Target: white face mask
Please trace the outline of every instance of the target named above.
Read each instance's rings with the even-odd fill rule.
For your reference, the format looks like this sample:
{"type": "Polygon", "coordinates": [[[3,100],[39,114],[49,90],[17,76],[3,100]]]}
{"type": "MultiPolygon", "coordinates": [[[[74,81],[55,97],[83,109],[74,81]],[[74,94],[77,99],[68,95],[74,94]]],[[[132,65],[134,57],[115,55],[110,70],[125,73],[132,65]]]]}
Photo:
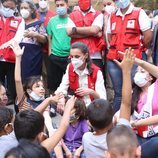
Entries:
{"type": "Polygon", "coordinates": [[[115,7],[110,5],[106,5],[105,8],[104,8],[107,13],[110,14],[115,11],[115,7]]]}
{"type": "Polygon", "coordinates": [[[7,18],[9,17],[13,17],[15,12],[13,9],[7,8],[2,5],[0,11],[1,15],[2,15],[7,18]]]}
{"type": "Polygon", "coordinates": [[[42,9],[46,9],[48,5],[48,3],[46,1],[42,0],[43,1],[39,1],[39,7],[42,9]]]}
{"type": "Polygon", "coordinates": [[[145,73],[137,72],[134,77],[134,83],[138,86],[140,87],[144,87],[148,82],[147,77],[145,73]]]}
{"type": "Polygon", "coordinates": [[[35,101],[43,101],[45,99],[44,96],[39,96],[34,92],[33,91],[28,95],[35,101]]]}
{"type": "Polygon", "coordinates": [[[23,19],[27,19],[30,15],[30,12],[26,9],[22,9],[21,8],[20,13],[23,19]]]}
{"type": "Polygon", "coordinates": [[[82,64],[83,66],[83,62],[81,58],[73,58],[72,57],[71,62],[75,69],[78,69],[82,64]]]}

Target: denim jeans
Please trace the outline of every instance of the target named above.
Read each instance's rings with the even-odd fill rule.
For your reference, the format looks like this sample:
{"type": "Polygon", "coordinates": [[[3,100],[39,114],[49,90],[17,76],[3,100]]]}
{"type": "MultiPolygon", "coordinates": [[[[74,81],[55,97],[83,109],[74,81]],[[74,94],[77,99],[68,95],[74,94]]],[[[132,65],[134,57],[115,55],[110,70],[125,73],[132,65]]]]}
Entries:
{"type": "Polygon", "coordinates": [[[154,137],[152,138],[146,142],[141,145],[142,151],[141,158],[158,158],[158,137],[154,137]]]}
{"type": "MultiPolygon", "coordinates": [[[[110,60],[108,61],[107,62],[107,68],[112,82],[114,91],[114,101],[113,106],[114,112],[117,112],[120,108],[121,101],[122,97],[122,70],[120,68],[114,61],[110,60]]],[[[131,76],[133,80],[133,78],[135,73],[135,71],[137,67],[135,64],[133,67],[131,76]]]]}

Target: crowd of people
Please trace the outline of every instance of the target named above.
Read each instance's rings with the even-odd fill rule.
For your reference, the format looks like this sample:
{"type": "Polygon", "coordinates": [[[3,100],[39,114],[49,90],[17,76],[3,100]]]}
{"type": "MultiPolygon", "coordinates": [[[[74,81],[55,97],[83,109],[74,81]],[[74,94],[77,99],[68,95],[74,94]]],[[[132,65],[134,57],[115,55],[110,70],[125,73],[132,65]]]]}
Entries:
{"type": "Polygon", "coordinates": [[[78,4],[70,12],[68,0],[54,0],[55,10],[50,9],[48,0],[39,0],[37,5],[31,0],[1,0],[0,5],[0,150],[0,158],[113,158],[157,158],[158,152],[157,148],[158,144],[158,72],[157,38],[158,26],[157,10],[151,11],[134,6],[134,3],[129,0],[103,0],[102,4],[103,8],[100,12],[93,8],[91,0],[78,0],[78,4]],[[54,126],[53,120],[56,115],[61,115],[61,120],[54,126]],[[14,110],[7,107],[14,104],[14,110]]]}

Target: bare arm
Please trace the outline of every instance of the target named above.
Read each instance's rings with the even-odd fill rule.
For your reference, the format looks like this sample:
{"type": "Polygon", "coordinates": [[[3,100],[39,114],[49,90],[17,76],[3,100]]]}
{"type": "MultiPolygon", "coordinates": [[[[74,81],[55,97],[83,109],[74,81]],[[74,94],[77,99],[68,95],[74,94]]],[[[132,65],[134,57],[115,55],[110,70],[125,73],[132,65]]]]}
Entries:
{"type": "Polygon", "coordinates": [[[122,69],[123,79],[122,95],[122,99],[120,109],[120,118],[123,118],[127,120],[130,120],[131,110],[131,102],[132,94],[131,77],[131,70],[133,66],[134,60],[134,56],[132,52],[131,53],[131,49],[130,49],[126,51],[122,62],[120,64],[119,62],[115,60],[116,62],[120,67],[122,69]]]}
{"type": "Polygon", "coordinates": [[[145,47],[147,48],[151,45],[150,44],[152,37],[152,33],[150,28],[149,30],[142,32],[144,37],[144,39],[143,39],[145,47]]]}
{"type": "Polygon", "coordinates": [[[47,54],[51,55],[52,42],[52,40],[51,36],[48,36],[48,49],[49,53],[47,54]]]}
{"type": "Polygon", "coordinates": [[[148,118],[135,121],[132,123],[132,126],[136,127],[143,126],[157,125],[158,123],[158,115],[154,115],[156,116],[152,116],[148,118]]]}
{"type": "Polygon", "coordinates": [[[62,138],[66,131],[69,124],[69,122],[71,111],[74,106],[74,104],[76,99],[74,96],[70,98],[66,104],[66,106],[63,116],[61,120],[60,126],[59,127],[56,131],[52,136],[41,143],[41,145],[45,147],[48,151],[49,152],[51,152],[54,148],[59,142],[62,138]]]}

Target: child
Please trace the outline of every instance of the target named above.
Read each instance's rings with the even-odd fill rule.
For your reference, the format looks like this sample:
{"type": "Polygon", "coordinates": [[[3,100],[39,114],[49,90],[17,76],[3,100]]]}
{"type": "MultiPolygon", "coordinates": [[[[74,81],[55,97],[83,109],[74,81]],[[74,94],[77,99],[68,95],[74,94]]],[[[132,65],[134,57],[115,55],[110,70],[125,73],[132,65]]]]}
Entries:
{"type": "Polygon", "coordinates": [[[38,144],[31,142],[27,140],[21,140],[18,145],[18,146],[13,148],[6,153],[5,158],[27,158],[25,157],[30,158],[50,158],[50,156],[48,152],[45,148],[38,144]]]}
{"type": "MultiPolygon", "coordinates": [[[[82,141],[83,146],[86,157],[86,158],[90,158],[94,157],[95,158],[99,157],[100,158],[104,158],[105,156],[105,150],[107,149],[106,140],[106,136],[108,131],[112,126],[113,110],[108,101],[101,99],[95,99],[88,107],[87,112],[87,116],[89,121],[93,128],[94,132],[88,132],[84,134],[82,141]]],[[[118,63],[121,69],[122,69],[123,79],[122,99],[120,111],[120,117],[119,124],[123,124],[129,126],[130,126],[130,124],[128,120],[130,119],[131,107],[131,70],[133,66],[134,58],[130,51],[131,50],[127,50],[124,57],[123,61],[120,63],[118,63]]]]}
{"type": "Polygon", "coordinates": [[[4,86],[3,86],[1,82],[0,83],[0,106],[6,106],[7,102],[8,102],[8,98],[6,94],[6,90],[4,86]]]}
{"type": "Polygon", "coordinates": [[[15,136],[13,130],[13,122],[14,118],[13,114],[13,110],[5,107],[0,107],[0,150],[1,148],[0,153],[0,157],[2,157],[3,158],[7,151],[10,150],[10,149],[18,144],[17,139],[16,141],[15,136]]]}
{"type": "Polygon", "coordinates": [[[134,131],[130,128],[126,126],[122,125],[119,125],[108,131],[107,136],[107,143],[108,151],[106,153],[107,158],[140,158],[141,154],[141,148],[138,144],[137,136],[136,135],[134,131]]]}
{"type": "MultiPolygon", "coordinates": [[[[61,146],[63,149],[65,151],[66,157],[72,157],[73,154],[75,158],[77,156],[82,158],[85,157],[83,152],[82,140],[83,134],[89,131],[88,128],[88,124],[86,118],[86,106],[83,100],[79,99],[77,99],[75,103],[74,109],[72,111],[70,119],[70,124],[63,138],[62,144],[61,146]]],[[[55,156],[62,158],[60,157],[63,157],[63,153],[60,154],[55,156]]],[[[58,150],[60,147],[60,146],[57,146],[58,150]]]]}
{"type": "Polygon", "coordinates": [[[25,139],[39,143],[47,149],[49,153],[50,153],[59,142],[62,138],[67,129],[67,128],[69,124],[69,120],[71,112],[72,108],[73,109],[76,98],[73,96],[67,101],[62,119],[59,127],[50,138],[43,140],[45,138],[42,136],[45,136],[43,132],[44,126],[44,119],[42,115],[38,112],[34,110],[24,110],[20,112],[15,116],[14,127],[15,135],[18,141],[21,139],[25,139]]]}
{"type": "MultiPolygon", "coordinates": [[[[51,96],[45,99],[45,91],[43,82],[39,76],[33,76],[29,78],[28,78],[23,87],[21,79],[21,59],[24,51],[24,47],[21,49],[18,44],[14,41],[10,44],[10,46],[14,52],[16,57],[15,70],[15,83],[16,87],[17,97],[16,103],[20,111],[25,109],[34,109],[38,108],[39,104],[45,104],[45,108],[46,107],[52,102],[57,102],[60,97],[60,94],[57,95],[53,97],[51,96]]],[[[53,129],[50,116],[49,115],[49,109],[46,109],[43,114],[45,118],[45,124],[50,134],[52,133],[53,129]]],[[[44,112],[39,110],[41,109],[38,109],[39,112],[44,112]]]]}

